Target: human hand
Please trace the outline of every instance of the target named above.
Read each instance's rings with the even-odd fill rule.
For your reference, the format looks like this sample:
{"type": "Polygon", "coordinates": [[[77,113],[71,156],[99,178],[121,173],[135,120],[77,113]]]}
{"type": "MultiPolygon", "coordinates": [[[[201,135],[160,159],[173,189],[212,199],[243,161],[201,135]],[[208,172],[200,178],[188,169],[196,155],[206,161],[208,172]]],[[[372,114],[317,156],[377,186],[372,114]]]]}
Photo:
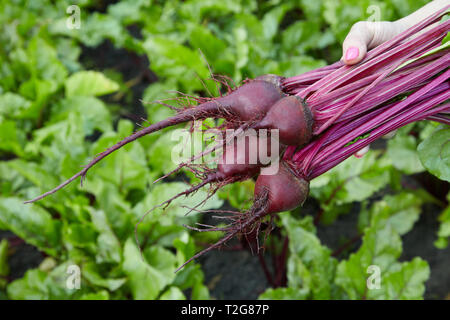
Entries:
{"type": "MultiPolygon", "coordinates": [[[[343,49],[343,55],[342,59],[345,64],[352,65],[361,61],[365,56],[368,50],[373,48],[389,40],[410,27],[419,22],[440,9],[450,4],[450,0],[435,0],[426,5],[408,16],[393,22],[385,21],[376,22],[360,21],[353,25],[342,45],[343,49]]],[[[363,157],[369,150],[369,145],[354,154],[357,158],[363,157]]],[[[395,130],[382,138],[388,139],[394,137],[396,132],[395,130]]]]}
{"type": "Polygon", "coordinates": [[[405,17],[393,22],[385,21],[374,22],[364,21],[359,21],[353,25],[342,45],[343,49],[343,55],[342,59],[345,64],[352,65],[358,63],[364,58],[368,50],[373,48],[389,40],[410,27],[424,19],[435,12],[450,4],[450,0],[436,0],[429,3],[413,13],[405,17]]]}

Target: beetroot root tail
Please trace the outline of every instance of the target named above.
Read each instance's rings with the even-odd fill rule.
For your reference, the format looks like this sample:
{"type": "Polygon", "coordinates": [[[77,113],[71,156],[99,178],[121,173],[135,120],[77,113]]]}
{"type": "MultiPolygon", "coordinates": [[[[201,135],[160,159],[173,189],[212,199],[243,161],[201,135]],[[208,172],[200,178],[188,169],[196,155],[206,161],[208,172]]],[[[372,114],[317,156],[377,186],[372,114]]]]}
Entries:
{"type": "Polygon", "coordinates": [[[144,136],[163,129],[172,126],[193,120],[204,119],[211,117],[218,116],[222,107],[217,101],[213,100],[193,108],[187,109],[174,116],[173,116],[149,126],[132,134],[99,154],[85,166],[85,168],[70,178],[53,189],[41,195],[30,200],[25,201],[24,203],[32,203],[42,199],[58,191],[79,177],[83,180],[90,168],[110,154],[127,144],[136,140],[144,136]]]}
{"type": "MultiPolygon", "coordinates": [[[[244,221],[238,218],[237,220],[233,222],[233,227],[227,227],[223,229],[217,228],[196,230],[199,231],[226,231],[228,232],[225,236],[215,243],[197,253],[186,261],[179,267],[175,271],[175,273],[180,270],[189,263],[210,251],[223,245],[237,235],[241,233],[256,222],[259,219],[266,215],[267,205],[266,206],[267,198],[266,201],[255,201],[255,204],[248,214],[252,215],[248,218],[244,217],[244,221]]],[[[188,229],[196,229],[185,225],[188,229]]]]}

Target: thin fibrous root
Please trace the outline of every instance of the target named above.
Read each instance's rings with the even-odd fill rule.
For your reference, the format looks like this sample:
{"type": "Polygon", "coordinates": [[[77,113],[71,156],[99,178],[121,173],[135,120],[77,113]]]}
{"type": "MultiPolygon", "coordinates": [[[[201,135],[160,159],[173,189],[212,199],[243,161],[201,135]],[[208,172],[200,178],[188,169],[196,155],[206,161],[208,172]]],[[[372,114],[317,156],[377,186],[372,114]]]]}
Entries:
{"type": "Polygon", "coordinates": [[[127,144],[136,140],[137,139],[149,134],[174,125],[197,119],[204,119],[213,116],[217,116],[222,108],[220,104],[215,101],[211,101],[210,103],[205,104],[200,107],[194,107],[186,110],[178,114],[144,128],[144,129],[137,131],[104,151],[94,158],[89,164],[85,166],[83,170],[79,172],[55,188],[33,199],[25,201],[24,203],[31,203],[42,199],[58,191],[79,177],[84,178],[91,167],[110,154],[127,144]]]}
{"type": "Polygon", "coordinates": [[[267,195],[266,195],[260,199],[255,200],[255,204],[248,212],[238,215],[238,219],[231,219],[235,221],[233,221],[230,226],[219,228],[214,227],[205,229],[198,229],[194,227],[184,226],[190,229],[202,232],[211,231],[220,231],[228,233],[225,236],[215,243],[194,255],[175,270],[175,273],[182,269],[184,266],[208,252],[223,245],[230,240],[236,236],[240,234],[244,234],[248,232],[248,228],[251,227],[251,229],[258,228],[254,224],[258,222],[260,219],[266,215],[267,205],[267,195]]]}
{"type": "Polygon", "coordinates": [[[198,159],[218,150],[222,149],[226,145],[233,139],[244,132],[247,128],[252,126],[253,122],[248,122],[243,124],[235,130],[233,134],[220,141],[211,147],[203,151],[198,154],[193,156],[186,161],[181,163],[174,169],[155,180],[152,183],[156,183],[164,179],[181,170],[182,168],[187,166],[198,159]]]}
{"type": "Polygon", "coordinates": [[[136,224],[134,232],[135,234],[135,240],[138,247],[140,250],[140,244],[138,239],[137,232],[139,226],[144,220],[146,216],[158,208],[163,207],[163,209],[167,208],[171,202],[178,198],[183,196],[187,196],[194,193],[203,187],[208,184],[217,184],[214,188],[209,191],[207,197],[200,202],[194,207],[189,210],[186,215],[197,208],[202,205],[214,195],[219,189],[225,185],[241,180],[245,179],[248,177],[239,176],[223,179],[219,173],[212,171],[207,176],[203,177],[203,181],[179,193],[167,200],[155,206],[146,212],[136,224]]]}

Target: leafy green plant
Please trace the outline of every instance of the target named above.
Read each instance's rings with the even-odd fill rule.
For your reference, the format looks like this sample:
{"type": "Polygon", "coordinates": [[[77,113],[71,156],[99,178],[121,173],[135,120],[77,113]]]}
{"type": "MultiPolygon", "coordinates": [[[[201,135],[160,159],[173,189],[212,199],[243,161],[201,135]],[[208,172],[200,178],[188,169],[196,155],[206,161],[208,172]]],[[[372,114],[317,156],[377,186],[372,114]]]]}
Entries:
{"type": "MultiPolygon", "coordinates": [[[[95,1],[79,1],[82,25],[80,29],[68,29],[66,25],[68,1],[0,1],[0,22],[5,30],[0,37],[0,229],[11,231],[47,256],[37,268],[28,270],[22,278],[10,281],[8,259],[12,248],[5,239],[0,242],[0,299],[209,299],[210,295],[200,264],[190,264],[176,274],[175,269],[199,250],[200,242],[213,240],[214,234],[206,236],[186,229],[182,225],[199,222],[202,215],[186,215],[181,205],[193,206],[206,196],[200,191],[190,198],[176,200],[167,210],[157,209],[143,219],[137,229],[137,236],[143,250],[141,255],[134,239],[134,230],[146,211],[186,188],[186,183],[176,181],[151,184],[153,180],[174,168],[168,167],[170,134],[165,132],[141,139],[115,153],[88,176],[83,186],[72,185],[37,204],[25,206],[22,202],[51,188],[74,173],[94,155],[134,131],[134,123],[125,119],[110,98],[115,94],[130,94],[133,89],[116,70],[91,70],[82,54],[88,48],[94,48],[109,40],[115,47],[148,58],[157,80],[146,87],[141,97],[144,103],[173,96],[168,90],[217,95],[214,83],[199,81],[209,76],[208,63],[215,73],[229,76],[237,83],[245,79],[268,73],[293,76],[338,60],[340,56],[340,44],[352,23],[368,17],[367,8],[373,1],[282,1],[237,0],[222,2],[203,0],[176,1],[126,0],[110,5],[100,14],[95,1]],[[81,268],[81,290],[69,289],[66,284],[68,267],[75,264],[81,268]],[[132,28],[139,28],[139,36],[132,35],[132,28]]],[[[426,170],[448,182],[448,128],[418,124],[401,130],[387,145],[386,150],[371,151],[362,159],[351,158],[311,183],[311,193],[320,208],[317,218],[300,216],[303,210],[280,214],[276,223],[289,240],[285,287],[270,288],[259,298],[270,299],[413,299],[423,298],[425,281],[429,278],[429,265],[420,258],[399,262],[402,246],[401,237],[412,229],[420,214],[422,203],[440,203],[425,191],[403,191],[400,176],[426,170]],[[357,233],[362,245],[351,254],[334,254],[317,236],[315,222],[331,225],[340,215],[347,214],[355,202],[363,202],[357,233]],[[378,265],[382,275],[381,290],[367,290],[367,267],[378,265]],[[367,201],[387,190],[390,194],[373,203],[367,201]]],[[[233,207],[242,208],[253,192],[253,181],[237,186],[231,185],[209,200],[203,209],[220,208],[226,199],[233,207]]],[[[426,1],[375,1],[381,7],[382,19],[392,20],[415,10],[426,1]]],[[[448,243],[450,214],[448,207],[441,214],[436,246],[444,248],[448,243]]],[[[149,122],[161,120],[170,114],[170,110],[159,105],[143,103],[149,122]]]]}

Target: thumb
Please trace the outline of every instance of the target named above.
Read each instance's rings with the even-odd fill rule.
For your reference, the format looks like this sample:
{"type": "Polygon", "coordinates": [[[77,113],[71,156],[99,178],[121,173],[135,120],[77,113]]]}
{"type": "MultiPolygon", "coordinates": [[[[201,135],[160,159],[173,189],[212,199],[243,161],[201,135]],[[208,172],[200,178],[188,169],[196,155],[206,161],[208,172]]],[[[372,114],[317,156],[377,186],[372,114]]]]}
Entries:
{"type": "Polygon", "coordinates": [[[365,57],[367,50],[377,46],[393,37],[397,34],[397,27],[394,22],[386,22],[388,21],[376,22],[361,21],[354,24],[343,43],[343,56],[342,60],[349,65],[355,64],[361,61],[365,57]]]}

